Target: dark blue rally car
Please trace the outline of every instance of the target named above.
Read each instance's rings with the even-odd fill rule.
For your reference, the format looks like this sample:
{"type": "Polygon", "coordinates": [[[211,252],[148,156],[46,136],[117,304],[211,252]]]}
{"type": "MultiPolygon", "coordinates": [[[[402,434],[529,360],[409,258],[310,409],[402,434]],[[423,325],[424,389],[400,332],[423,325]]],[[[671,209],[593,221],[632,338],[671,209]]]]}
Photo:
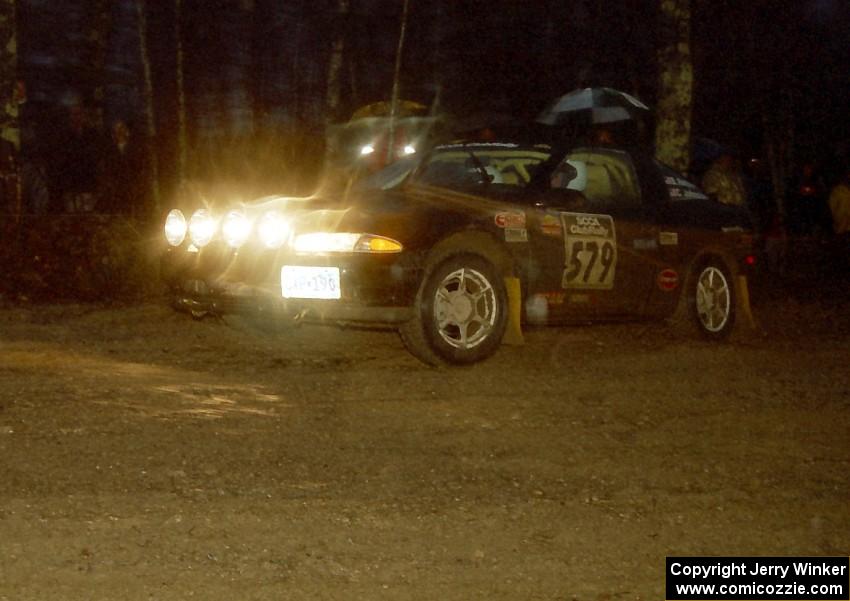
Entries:
{"type": "Polygon", "coordinates": [[[241,311],[272,314],[276,319],[381,325],[397,328],[408,350],[426,363],[471,363],[489,357],[500,345],[509,323],[553,324],[672,316],[680,304],[686,303],[697,331],[717,340],[728,335],[736,319],[736,297],[752,258],[750,225],[745,211],[712,200],[694,185],[638,148],[576,142],[559,146],[504,142],[442,144],[415,161],[392,165],[371,182],[334,197],[271,197],[232,207],[187,207],[170,211],[164,226],[168,246],[162,259],[162,273],[177,306],[198,316],[241,311]]]}

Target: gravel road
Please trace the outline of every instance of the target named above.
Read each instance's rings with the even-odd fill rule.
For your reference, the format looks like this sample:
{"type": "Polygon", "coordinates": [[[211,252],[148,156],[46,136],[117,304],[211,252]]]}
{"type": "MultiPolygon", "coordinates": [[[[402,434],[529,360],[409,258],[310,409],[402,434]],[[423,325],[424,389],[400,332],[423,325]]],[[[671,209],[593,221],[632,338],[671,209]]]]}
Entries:
{"type": "Polygon", "coordinates": [[[850,320],[844,303],[781,298],[760,307],[760,331],[745,332],[720,345],[703,342],[660,323],[528,330],[524,347],[503,347],[490,361],[463,369],[430,369],[408,355],[395,333],[307,326],[280,334],[238,321],[194,321],[155,302],[116,307],[96,305],[5,305],[0,317],[0,600],[232,599],[655,600],[663,598],[665,555],[846,555],[850,552],[850,320]]]}

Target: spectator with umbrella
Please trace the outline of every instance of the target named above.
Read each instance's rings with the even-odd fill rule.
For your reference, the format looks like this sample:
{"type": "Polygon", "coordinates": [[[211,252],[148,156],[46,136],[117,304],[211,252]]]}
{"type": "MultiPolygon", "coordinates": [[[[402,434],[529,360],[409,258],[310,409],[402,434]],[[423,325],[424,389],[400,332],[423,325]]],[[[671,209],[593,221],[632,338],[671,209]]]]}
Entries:
{"type": "Polygon", "coordinates": [[[646,118],[649,114],[649,107],[630,94],[608,87],[577,89],[556,99],[538,115],[536,122],[558,129],[564,136],[574,137],[585,136],[595,143],[628,142],[637,142],[642,138],[646,118]]]}

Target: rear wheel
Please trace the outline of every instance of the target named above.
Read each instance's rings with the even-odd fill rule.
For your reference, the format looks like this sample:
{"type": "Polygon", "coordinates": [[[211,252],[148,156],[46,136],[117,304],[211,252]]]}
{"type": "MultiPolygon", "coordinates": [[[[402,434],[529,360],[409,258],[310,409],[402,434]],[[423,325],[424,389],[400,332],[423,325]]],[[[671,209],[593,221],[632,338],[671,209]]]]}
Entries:
{"type": "Polygon", "coordinates": [[[695,272],[691,281],[691,288],[688,292],[692,316],[700,332],[705,336],[712,339],[722,339],[727,337],[732,331],[735,321],[735,293],[732,278],[727,268],[718,261],[711,260],[702,264],[695,272]]]}
{"type": "Polygon", "coordinates": [[[504,284],[493,265],[477,255],[463,254],[451,257],[438,265],[427,276],[417,295],[414,318],[400,328],[402,339],[412,354],[428,364],[437,365],[442,363],[467,364],[483,360],[494,352],[500,343],[506,327],[507,309],[507,298],[504,284]]]}

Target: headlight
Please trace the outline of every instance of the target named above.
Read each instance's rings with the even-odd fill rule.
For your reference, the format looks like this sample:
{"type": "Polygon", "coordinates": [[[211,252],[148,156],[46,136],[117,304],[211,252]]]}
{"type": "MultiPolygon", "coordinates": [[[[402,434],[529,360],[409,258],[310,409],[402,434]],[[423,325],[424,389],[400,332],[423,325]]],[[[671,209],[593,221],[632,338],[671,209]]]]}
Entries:
{"type": "Polygon", "coordinates": [[[189,222],[188,230],[190,238],[193,244],[198,247],[202,247],[208,244],[212,239],[216,230],[216,222],[206,209],[199,209],[194,213],[189,222]]]}
{"type": "Polygon", "coordinates": [[[293,245],[295,251],[301,253],[347,253],[356,252],[379,253],[389,253],[400,252],[403,248],[401,243],[391,239],[370,234],[348,233],[333,233],[318,232],[298,235],[295,239],[293,245]]]}
{"type": "Polygon", "coordinates": [[[185,238],[187,231],[187,225],[185,217],[179,209],[174,209],[169,212],[165,221],[164,228],[165,237],[169,244],[173,246],[179,246],[185,238]]]}
{"type": "Polygon", "coordinates": [[[271,249],[278,248],[289,238],[290,228],[288,220],[282,215],[275,211],[269,211],[263,215],[259,222],[257,227],[258,235],[261,241],[266,247],[271,249]]]}
{"type": "Polygon", "coordinates": [[[238,248],[245,243],[249,236],[251,231],[251,223],[244,213],[234,210],[228,213],[224,220],[222,227],[222,233],[227,244],[234,248],[238,248]]]}
{"type": "Polygon", "coordinates": [[[410,155],[416,153],[416,149],[414,145],[410,144],[408,144],[403,147],[403,154],[406,155],[410,155]]]}
{"type": "Polygon", "coordinates": [[[375,147],[371,144],[367,144],[363,146],[362,146],[360,150],[360,154],[363,156],[369,155],[375,152],[375,147]]]}

